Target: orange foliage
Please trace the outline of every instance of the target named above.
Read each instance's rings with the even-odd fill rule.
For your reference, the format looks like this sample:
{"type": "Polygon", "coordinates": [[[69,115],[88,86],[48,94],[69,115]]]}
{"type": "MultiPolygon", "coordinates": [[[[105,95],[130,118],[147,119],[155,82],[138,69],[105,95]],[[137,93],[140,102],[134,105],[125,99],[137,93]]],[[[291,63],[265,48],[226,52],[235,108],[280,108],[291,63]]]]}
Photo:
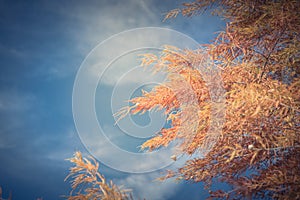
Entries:
{"type": "Polygon", "coordinates": [[[279,199],[300,199],[300,64],[300,1],[286,0],[278,1],[268,0],[264,1],[212,0],[199,0],[194,2],[183,4],[183,8],[172,10],[166,15],[166,19],[175,17],[180,13],[185,16],[192,16],[208,9],[228,20],[225,31],[220,33],[212,44],[203,45],[203,48],[195,51],[178,49],[174,47],[167,46],[159,57],[149,54],[145,55],[141,65],[152,66],[154,71],[163,71],[168,72],[168,79],[164,85],[157,86],[149,93],[144,92],[142,96],[132,99],[133,106],[124,109],[128,112],[122,114],[143,112],[156,108],[165,108],[172,127],[162,129],[158,135],[142,144],[142,148],[151,150],[164,146],[175,140],[180,139],[180,148],[182,153],[193,154],[198,150],[205,149],[207,144],[206,135],[210,125],[212,112],[222,112],[222,108],[213,110],[216,104],[210,91],[218,87],[214,83],[215,76],[213,67],[220,69],[225,91],[225,118],[222,133],[211,150],[204,157],[190,160],[176,172],[169,172],[165,178],[175,176],[188,180],[205,182],[208,189],[214,179],[234,185],[234,190],[211,192],[211,197],[227,198],[231,199],[248,197],[260,198],[269,197],[279,199]],[[201,74],[195,66],[204,64],[208,73],[201,74]],[[196,99],[196,105],[190,103],[196,99]]]}
{"type": "Polygon", "coordinates": [[[120,187],[116,186],[112,181],[108,182],[102,174],[98,172],[99,164],[95,159],[91,157],[92,162],[89,159],[83,158],[81,152],[76,152],[73,158],[69,159],[69,161],[76,165],[70,169],[70,173],[65,180],[72,178],[71,182],[72,190],[67,198],[69,200],[88,200],[92,199],[113,200],[128,200],[133,199],[131,195],[132,194],[128,194],[128,190],[121,190],[120,187]],[[76,194],[73,193],[76,192],[76,194]]]}

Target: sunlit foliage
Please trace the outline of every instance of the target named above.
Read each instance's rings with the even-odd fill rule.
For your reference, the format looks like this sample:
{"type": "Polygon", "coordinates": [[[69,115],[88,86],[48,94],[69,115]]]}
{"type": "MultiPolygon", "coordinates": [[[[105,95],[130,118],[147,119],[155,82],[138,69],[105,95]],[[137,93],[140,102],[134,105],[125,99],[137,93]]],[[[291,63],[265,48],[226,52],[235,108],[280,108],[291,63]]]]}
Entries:
{"type": "Polygon", "coordinates": [[[300,1],[286,0],[277,1],[273,0],[258,1],[248,0],[243,1],[235,0],[200,0],[190,3],[184,3],[183,7],[170,11],[166,16],[166,20],[181,15],[189,17],[199,14],[206,10],[210,10],[213,14],[220,15],[226,22],[226,27],[224,31],[220,32],[212,43],[204,45],[197,50],[183,50],[167,46],[159,57],[148,53],[142,60],[142,65],[152,67],[154,71],[167,71],[169,75],[165,84],[157,86],[150,92],[143,92],[143,96],[132,99],[133,106],[125,108],[119,113],[121,117],[129,113],[136,113],[165,108],[171,127],[162,129],[155,137],[147,141],[142,145],[142,149],[153,150],[160,147],[166,146],[173,141],[181,141],[180,146],[181,153],[193,155],[207,146],[206,134],[211,125],[211,112],[217,113],[223,111],[216,109],[212,110],[216,103],[209,91],[217,87],[213,85],[206,85],[208,79],[211,84],[215,78],[213,73],[206,77],[197,70],[195,65],[207,64],[206,60],[212,60],[212,66],[205,66],[209,71],[213,70],[213,66],[219,69],[225,91],[225,119],[221,135],[217,139],[212,149],[204,156],[187,161],[178,171],[168,173],[165,178],[173,177],[198,182],[204,182],[208,190],[214,181],[227,183],[234,187],[229,191],[210,191],[211,197],[228,199],[255,198],[300,199],[300,66],[300,1]],[[196,96],[197,102],[197,107],[185,109],[196,96]],[[189,94],[186,86],[183,82],[187,83],[193,91],[194,97],[189,94]]]}
{"type": "Polygon", "coordinates": [[[82,157],[82,155],[80,152],[76,152],[73,158],[69,159],[69,161],[76,165],[70,169],[70,172],[66,179],[71,178],[71,182],[72,190],[67,198],[69,200],[94,200],[98,199],[105,200],[128,200],[132,199],[131,194],[128,194],[129,190],[122,190],[110,180],[108,183],[104,176],[98,171],[99,167],[99,163],[95,161],[95,159],[91,157],[90,160],[82,157]]]}

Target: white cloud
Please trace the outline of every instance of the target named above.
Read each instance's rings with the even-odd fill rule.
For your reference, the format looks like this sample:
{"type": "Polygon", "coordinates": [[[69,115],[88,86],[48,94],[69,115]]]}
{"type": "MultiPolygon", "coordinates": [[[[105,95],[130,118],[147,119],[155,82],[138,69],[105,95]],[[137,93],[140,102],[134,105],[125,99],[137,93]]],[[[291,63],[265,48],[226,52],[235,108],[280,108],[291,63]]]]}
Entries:
{"type": "Polygon", "coordinates": [[[49,159],[56,162],[58,161],[60,162],[71,157],[75,150],[76,151],[81,151],[81,149],[74,150],[76,147],[81,146],[76,133],[73,127],[70,127],[64,130],[61,134],[60,132],[60,137],[52,137],[54,136],[50,134],[37,138],[33,143],[37,146],[43,146],[43,144],[46,144],[50,142],[55,144],[55,143],[59,144],[60,142],[60,147],[55,148],[51,149],[52,150],[46,153],[48,154],[42,155],[49,159]]]}
{"type": "MultiPolygon", "coordinates": [[[[114,179],[115,183],[124,187],[127,189],[131,189],[134,197],[137,199],[141,199],[162,200],[169,199],[175,195],[184,185],[184,181],[177,181],[173,178],[162,181],[155,180],[166,175],[166,170],[170,170],[175,171],[186,163],[186,161],[197,157],[198,158],[202,156],[198,154],[191,156],[184,155],[182,156],[178,156],[176,162],[173,162],[173,164],[159,171],[155,171],[150,173],[138,174],[130,174],[124,178],[118,178],[114,179]]],[[[189,199],[199,199],[198,197],[202,190],[200,187],[199,190],[196,190],[189,194],[189,199]],[[192,198],[195,196],[197,198],[192,198]]],[[[168,157],[163,159],[172,159],[168,157]]]]}
{"type": "Polygon", "coordinates": [[[162,174],[158,172],[153,172],[155,173],[141,174],[132,174],[127,177],[124,179],[116,179],[116,184],[124,186],[127,189],[131,189],[136,200],[137,199],[143,199],[160,200],[164,200],[169,198],[176,193],[177,190],[181,185],[173,180],[158,181],[154,179],[156,179],[163,175],[162,174]]]}
{"type": "Polygon", "coordinates": [[[85,47],[93,47],[105,39],[112,35],[131,28],[147,26],[147,24],[151,24],[155,22],[160,22],[159,18],[153,10],[153,1],[145,0],[138,1],[134,0],[122,1],[106,1],[94,1],[78,2],[74,4],[66,4],[51,2],[47,2],[45,6],[50,10],[57,13],[62,16],[76,23],[76,29],[68,24],[66,31],[70,31],[70,36],[77,38],[78,45],[82,47],[83,53],[86,54],[88,49],[85,47]]]}
{"type": "MultiPolygon", "coordinates": [[[[153,26],[168,27],[168,25],[161,22],[162,14],[158,7],[162,5],[155,5],[153,0],[143,0],[139,1],[133,0],[127,1],[116,1],[112,2],[108,1],[92,1],[88,3],[82,3],[65,6],[52,4],[50,7],[57,12],[64,16],[72,22],[76,22],[76,27],[70,26],[67,27],[66,31],[70,31],[70,37],[77,41],[74,45],[77,51],[81,52],[82,56],[86,56],[92,49],[105,40],[115,34],[135,28],[139,28],[153,26]]],[[[99,70],[103,71],[111,60],[107,60],[107,55],[113,55],[120,56],[120,54],[115,54],[116,51],[123,52],[128,50],[132,50],[132,45],[139,47],[145,47],[149,46],[149,40],[151,40],[151,46],[161,47],[169,41],[172,36],[162,32],[160,36],[159,32],[150,36],[136,35],[133,34],[122,40],[118,40],[105,48],[105,52],[99,52],[96,59],[90,67],[91,73],[91,78],[99,78],[99,70]],[[105,56],[100,55],[105,53],[105,56]]],[[[137,54],[142,54],[146,51],[139,51],[126,56],[126,58],[118,62],[118,66],[110,66],[115,69],[110,71],[112,72],[103,77],[104,83],[110,85],[116,82],[124,72],[124,67],[126,72],[130,69],[140,64],[138,60],[137,54]]],[[[62,70],[56,67],[52,70],[48,70],[54,75],[59,75],[62,70]]],[[[135,76],[128,80],[136,80],[140,81],[144,79],[144,76],[135,76]]],[[[175,44],[180,42],[175,40],[175,44]]]]}
{"type": "MultiPolygon", "coordinates": [[[[44,57],[48,56],[52,59],[50,63],[43,63],[45,67],[36,69],[38,75],[46,73],[48,79],[52,81],[52,78],[64,78],[69,74],[73,74],[75,69],[79,67],[80,63],[84,58],[96,45],[113,35],[126,30],[139,27],[149,26],[153,26],[156,22],[160,22],[159,17],[152,10],[153,5],[151,5],[152,1],[146,0],[139,1],[133,0],[125,1],[89,1],[72,3],[50,2],[43,2],[43,8],[57,14],[63,20],[59,24],[59,30],[63,25],[62,34],[68,37],[68,42],[72,42],[72,52],[66,52],[64,47],[62,51],[44,55],[44,52],[36,52],[40,57],[44,57]],[[72,55],[77,57],[73,59],[78,61],[76,62],[67,61],[63,59],[72,59],[72,55]],[[83,56],[78,60],[78,55],[83,56]],[[78,66],[74,66],[75,62],[78,66]],[[66,63],[61,64],[62,61],[66,63]]],[[[112,51],[115,49],[111,48],[106,51],[112,51]]]]}
{"type": "Polygon", "coordinates": [[[84,134],[80,133],[82,141],[93,156],[99,160],[99,161],[113,169],[125,172],[134,173],[141,173],[154,171],[160,169],[169,165],[174,162],[170,158],[174,151],[174,149],[170,148],[165,149],[156,151],[150,153],[142,152],[139,153],[128,150],[128,146],[133,146],[138,149],[136,141],[131,141],[131,137],[115,131],[110,134],[106,131],[107,138],[100,133],[88,133],[84,134]]]}

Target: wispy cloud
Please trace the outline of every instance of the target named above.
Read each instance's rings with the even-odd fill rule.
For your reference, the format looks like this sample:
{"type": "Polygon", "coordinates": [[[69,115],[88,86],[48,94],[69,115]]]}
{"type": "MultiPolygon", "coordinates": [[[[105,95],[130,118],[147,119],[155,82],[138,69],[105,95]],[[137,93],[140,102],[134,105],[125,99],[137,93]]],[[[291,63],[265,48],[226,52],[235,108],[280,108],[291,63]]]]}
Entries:
{"type": "MultiPolygon", "coordinates": [[[[42,1],[29,5],[21,3],[10,3],[0,1],[0,7],[6,17],[1,22],[1,36],[6,34],[3,41],[0,45],[1,66],[3,71],[0,77],[1,81],[0,102],[0,158],[6,162],[1,164],[1,176],[14,182],[14,187],[28,190],[28,199],[32,199],[36,191],[32,190],[31,182],[38,186],[41,181],[44,185],[38,187],[49,196],[57,194],[53,199],[59,195],[57,191],[49,194],[48,188],[61,188],[63,177],[67,168],[59,165],[66,158],[71,156],[74,151],[84,149],[72,126],[71,105],[72,82],[75,74],[81,63],[90,51],[101,42],[113,35],[129,29],[153,26],[168,27],[187,33],[200,41],[212,37],[210,33],[219,27],[214,26],[219,21],[204,18],[190,19],[184,21],[180,18],[162,23],[163,13],[177,6],[175,2],[155,0],[131,0],[127,1],[109,0],[83,1],[66,2],[58,1],[42,1]],[[61,176],[51,176],[49,181],[44,181],[49,173],[56,174],[59,168],[61,176]],[[20,178],[23,185],[18,186],[20,178]]],[[[139,65],[138,54],[145,53],[137,51],[120,58],[110,66],[102,78],[102,83],[106,88],[110,88],[119,81],[118,103],[124,102],[122,98],[130,87],[155,80],[148,71],[129,71],[139,65]]],[[[163,183],[153,182],[156,177],[160,176],[159,172],[141,174],[132,174],[117,178],[117,174],[110,174],[121,184],[133,189],[137,197],[151,199],[165,199],[171,197],[181,185],[168,181],[163,183]]],[[[104,131],[109,134],[109,139],[118,146],[127,150],[135,152],[137,146],[143,142],[131,138],[115,129],[112,124],[108,124],[108,115],[113,114],[106,111],[111,107],[110,103],[106,108],[102,123],[106,124],[104,131]]],[[[157,160],[144,161],[138,160],[125,160],[128,158],[117,154],[112,159],[121,160],[127,168],[136,166],[130,170],[141,170],[148,166],[158,165],[162,161],[168,162],[172,161],[169,154],[161,154],[157,160]]],[[[109,46],[105,49],[106,53],[120,55],[115,48],[125,51],[133,44],[144,47],[149,38],[132,35],[130,37],[109,46]]],[[[98,79],[100,74],[107,66],[106,58],[99,55],[90,69],[90,79],[98,79]]],[[[94,137],[90,137],[98,156],[110,156],[111,148],[94,137]]],[[[153,34],[150,39],[153,45],[165,44],[166,40],[153,34]]],[[[25,198],[20,194],[16,194],[16,198],[25,198]]],[[[108,98],[104,92],[101,98],[108,98]]],[[[111,173],[106,168],[105,173],[111,173]]]]}
{"type": "Polygon", "coordinates": [[[98,159],[103,163],[113,169],[125,172],[132,173],[138,173],[149,172],[154,171],[167,166],[174,162],[169,158],[173,153],[173,149],[171,148],[166,149],[155,152],[147,153],[141,152],[137,152],[138,148],[138,144],[141,144],[143,140],[134,139],[130,136],[126,135],[120,131],[108,132],[107,133],[107,129],[105,133],[80,133],[82,141],[93,156],[98,159]],[[103,134],[107,136],[101,135],[103,134]]]}
{"type": "Polygon", "coordinates": [[[141,174],[134,174],[130,175],[123,179],[116,179],[116,183],[119,185],[123,185],[127,188],[132,189],[133,193],[133,194],[136,198],[137,199],[142,199],[161,200],[165,200],[173,196],[176,192],[182,185],[177,182],[173,180],[168,180],[161,182],[154,179],[156,179],[163,175],[159,172],[153,172],[155,173],[141,174]]]}

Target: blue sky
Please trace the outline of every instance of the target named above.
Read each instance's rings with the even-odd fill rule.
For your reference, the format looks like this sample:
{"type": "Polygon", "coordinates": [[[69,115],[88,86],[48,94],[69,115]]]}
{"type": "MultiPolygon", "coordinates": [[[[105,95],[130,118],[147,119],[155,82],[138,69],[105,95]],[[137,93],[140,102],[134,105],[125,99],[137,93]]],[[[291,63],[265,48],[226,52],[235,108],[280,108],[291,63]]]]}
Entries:
{"type": "MultiPolygon", "coordinates": [[[[213,39],[215,32],[221,30],[224,25],[220,19],[206,14],[188,19],[182,17],[162,23],[163,13],[179,6],[182,1],[136,0],[123,1],[119,0],[81,1],[18,1],[0,0],[0,148],[0,183],[6,196],[11,189],[14,199],[35,199],[42,196],[45,200],[61,199],[60,196],[68,194],[70,185],[63,181],[71,164],[64,160],[71,157],[75,151],[81,150],[85,155],[89,154],[82,143],[75,127],[72,111],[72,92],[76,74],[82,63],[91,50],[103,41],[113,35],[133,28],[152,27],[160,27],[169,28],[182,32],[200,43],[206,43],[213,39]]],[[[170,180],[165,183],[152,182],[162,171],[142,174],[133,174],[121,172],[102,165],[102,171],[108,179],[113,179],[116,183],[126,185],[134,190],[134,195],[141,198],[154,199],[202,199],[207,195],[202,188],[202,184],[176,183],[170,180]]],[[[111,84],[107,84],[98,90],[103,91],[97,98],[100,103],[102,99],[110,98],[107,91],[111,91],[111,84]]],[[[136,146],[132,147],[131,139],[125,139],[118,143],[118,137],[116,143],[129,149],[136,149],[136,146]]],[[[111,111],[104,110],[103,116],[109,116],[111,111]]],[[[111,124],[107,123],[106,128],[111,130],[111,124]]],[[[103,121],[109,121],[108,117],[104,117],[103,121]]]]}

